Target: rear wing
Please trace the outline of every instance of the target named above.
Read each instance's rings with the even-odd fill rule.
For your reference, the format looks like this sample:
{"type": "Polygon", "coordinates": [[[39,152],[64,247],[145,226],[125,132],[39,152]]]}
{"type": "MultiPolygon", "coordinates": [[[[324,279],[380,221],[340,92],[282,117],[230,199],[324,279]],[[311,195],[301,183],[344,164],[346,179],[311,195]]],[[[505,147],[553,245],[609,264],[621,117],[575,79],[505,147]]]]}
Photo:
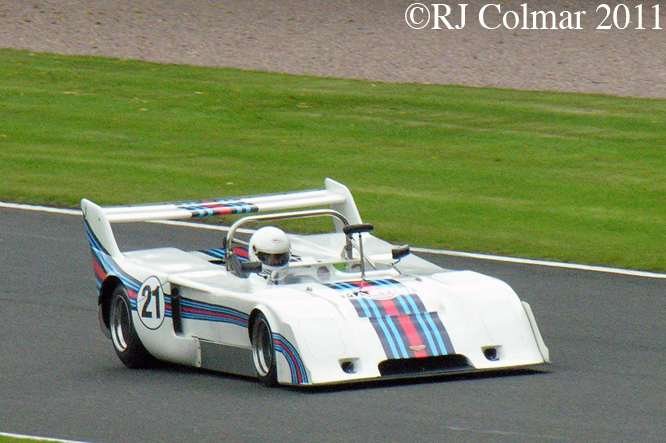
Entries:
{"type": "MultiPolygon", "coordinates": [[[[347,187],[327,177],[324,189],[277,194],[187,202],[124,206],[101,207],[86,199],[82,199],[81,205],[91,245],[101,246],[111,256],[120,255],[111,227],[111,223],[133,222],[157,220],[184,220],[219,215],[244,214],[279,211],[292,209],[325,206],[339,212],[352,224],[362,223],[360,216],[352,196],[347,187]]],[[[341,226],[335,226],[341,231],[341,226]]]]}

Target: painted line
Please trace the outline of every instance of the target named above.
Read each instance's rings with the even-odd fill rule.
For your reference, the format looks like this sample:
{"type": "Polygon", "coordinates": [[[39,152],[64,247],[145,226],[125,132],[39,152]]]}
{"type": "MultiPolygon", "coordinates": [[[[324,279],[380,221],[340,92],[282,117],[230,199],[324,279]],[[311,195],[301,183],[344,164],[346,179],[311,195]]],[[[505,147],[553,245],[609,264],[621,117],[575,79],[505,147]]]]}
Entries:
{"type": "Polygon", "coordinates": [[[0,202],[0,207],[4,208],[13,209],[29,210],[32,211],[54,213],[70,215],[82,215],[81,210],[67,209],[31,205],[0,202]]]}
{"type": "Polygon", "coordinates": [[[443,255],[477,259],[512,263],[553,267],[607,273],[651,278],[666,279],[666,274],[617,268],[577,264],[518,258],[472,253],[444,250],[438,250],[414,247],[410,249],[416,252],[426,253],[436,255],[443,255]]]}
{"type": "MultiPolygon", "coordinates": [[[[39,212],[54,213],[68,215],[81,216],[83,211],[76,209],[69,209],[32,205],[0,202],[0,208],[26,210],[39,212]]],[[[229,227],[210,225],[174,220],[149,220],[148,223],[153,223],[177,226],[222,231],[228,232],[229,227]]],[[[253,230],[243,229],[239,229],[237,232],[249,234],[253,233],[253,230]]]]}
{"type": "Polygon", "coordinates": [[[446,429],[457,432],[462,432],[493,435],[509,437],[513,437],[517,436],[522,437],[526,437],[534,441],[547,439],[548,440],[571,441],[575,441],[575,439],[564,436],[541,434],[531,434],[518,432],[514,432],[495,430],[478,430],[466,427],[446,426],[446,429]]]}
{"type": "MultiPolygon", "coordinates": [[[[542,266],[588,271],[614,274],[649,278],[666,279],[666,274],[626,269],[558,262],[501,256],[473,253],[412,247],[411,251],[436,255],[442,255],[511,263],[542,266]]],[[[41,206],[0,202],[0,208],[16,209],[81,216],[81,211],[72,209],[64,209],[41,206]]],[[[227,232],[229,227],[202,224],[183,221],[165,220],[154,220],[149,222],[154,223],[186,227],[193,228],[214,230],[227,232]]],[[[250,230],[240,229],[238,232],[250,234],[255,231],[250,230]]]]}
{"type": "Polygon", "coordinates": [[[0,436],[4,437],[11,438],[26,440],[40,442],[45,442],[66,443],[86,443],[82,442],[69,440],[56,439],[39,437],[26,435],[8,433],[0,432],[0,436]]]}

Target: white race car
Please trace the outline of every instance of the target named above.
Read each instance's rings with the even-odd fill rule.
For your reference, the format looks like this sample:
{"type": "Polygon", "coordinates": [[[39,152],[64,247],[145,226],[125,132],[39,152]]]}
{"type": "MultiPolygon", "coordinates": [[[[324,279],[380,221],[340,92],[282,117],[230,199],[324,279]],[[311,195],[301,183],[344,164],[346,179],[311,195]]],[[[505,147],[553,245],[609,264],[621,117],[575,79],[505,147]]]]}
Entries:
{"type": "Polygon", "coordinates": [[[372,226],[363,223],[348,188],[327,178],[324,189],[271,195],[169,204],[101,207],[83,198],[82,209],[93,258],[98,291],[100,327],[111,340],[119,359],[128,367],[148,367],[159,360],[259,378],[265,384],[316,385],[385,378],[506,369],[549,363],[549,355],[528,303],[521,302],[513,290],[502,281],[471,271],[448,271],[410,253],[408,246],[396,247],[371,235],[372,226]],[[220,238],[220,248],[188,252],[172,247],[120,252],[111,227],[113,223],[181,219],[231,214],[242,214],[220,238]],[[287,235],[270,224],[279,220],[303,217],[324,217],[333,219],[331,233],[308,235],[287,235]],[[239,229],[244,226],[260,230],[239,229]]]}

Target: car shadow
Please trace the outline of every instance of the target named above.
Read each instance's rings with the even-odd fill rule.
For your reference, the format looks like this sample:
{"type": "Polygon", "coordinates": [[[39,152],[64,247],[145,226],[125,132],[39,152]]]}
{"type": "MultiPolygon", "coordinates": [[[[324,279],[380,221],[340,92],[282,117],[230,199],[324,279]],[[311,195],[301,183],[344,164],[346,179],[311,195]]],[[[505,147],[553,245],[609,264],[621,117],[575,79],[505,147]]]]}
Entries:
{"type": "MultiPolygon", "coordinates": [[[[277,387],[267,389],[306,394],[322,394],[338,392],[346,392],[373,389],[378,389],[402,386],[448,383],[501,378],[535,376],[549,374],[553,369],[541,367],[528,367],[524,368],[503,369],[492,371],[475,371],[435,374],[396,376],[388,378],[367,379],[363,380],[319,385],[281,385],[277,387]]],[[[151,369],[133,370],[128,370],[134,374],[145,371],[175,376],[208,376],[224,380],[248,383],[248,387],[253,386],[261,386],[261,382],[257,378],[220,372],[212,370],[192,367],[166,362],[161,362],[151,369]]],[[[120,364],[117,368],[109,369],[109,373],[118,375],[121,370],[128,371],[120,364]]]]}
{"type": "Polygon", "coordinates": [[[306,386],[284,386],[281,388],[312,394],[320,394],[334,392],[354,391],[359,390],[385,388],[401,386],[447,383],[476,380],[499,378],[532,376],[548,374],[551,370],[540,368],[516,368],[491,371],[482,371],[443,374],[395,377],[367,380],[355,381],[347,383],[340,383],[324,385],[306,386]]]}

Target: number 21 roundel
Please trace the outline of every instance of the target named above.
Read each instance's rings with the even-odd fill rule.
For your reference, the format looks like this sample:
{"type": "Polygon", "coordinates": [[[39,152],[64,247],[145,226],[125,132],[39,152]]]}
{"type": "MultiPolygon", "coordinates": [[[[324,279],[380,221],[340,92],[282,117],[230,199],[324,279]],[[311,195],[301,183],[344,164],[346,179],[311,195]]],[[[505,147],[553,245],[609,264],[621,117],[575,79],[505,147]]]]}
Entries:
{"type": "Polygon", "coordinates": [[[157,277],[152,276],[145,280],[140,289],[137,296],[137,312],[142,323],[149,329],[153,330],[159,328],[163,323],[165,315],[165,299],[162,287],[157,277]]]}

